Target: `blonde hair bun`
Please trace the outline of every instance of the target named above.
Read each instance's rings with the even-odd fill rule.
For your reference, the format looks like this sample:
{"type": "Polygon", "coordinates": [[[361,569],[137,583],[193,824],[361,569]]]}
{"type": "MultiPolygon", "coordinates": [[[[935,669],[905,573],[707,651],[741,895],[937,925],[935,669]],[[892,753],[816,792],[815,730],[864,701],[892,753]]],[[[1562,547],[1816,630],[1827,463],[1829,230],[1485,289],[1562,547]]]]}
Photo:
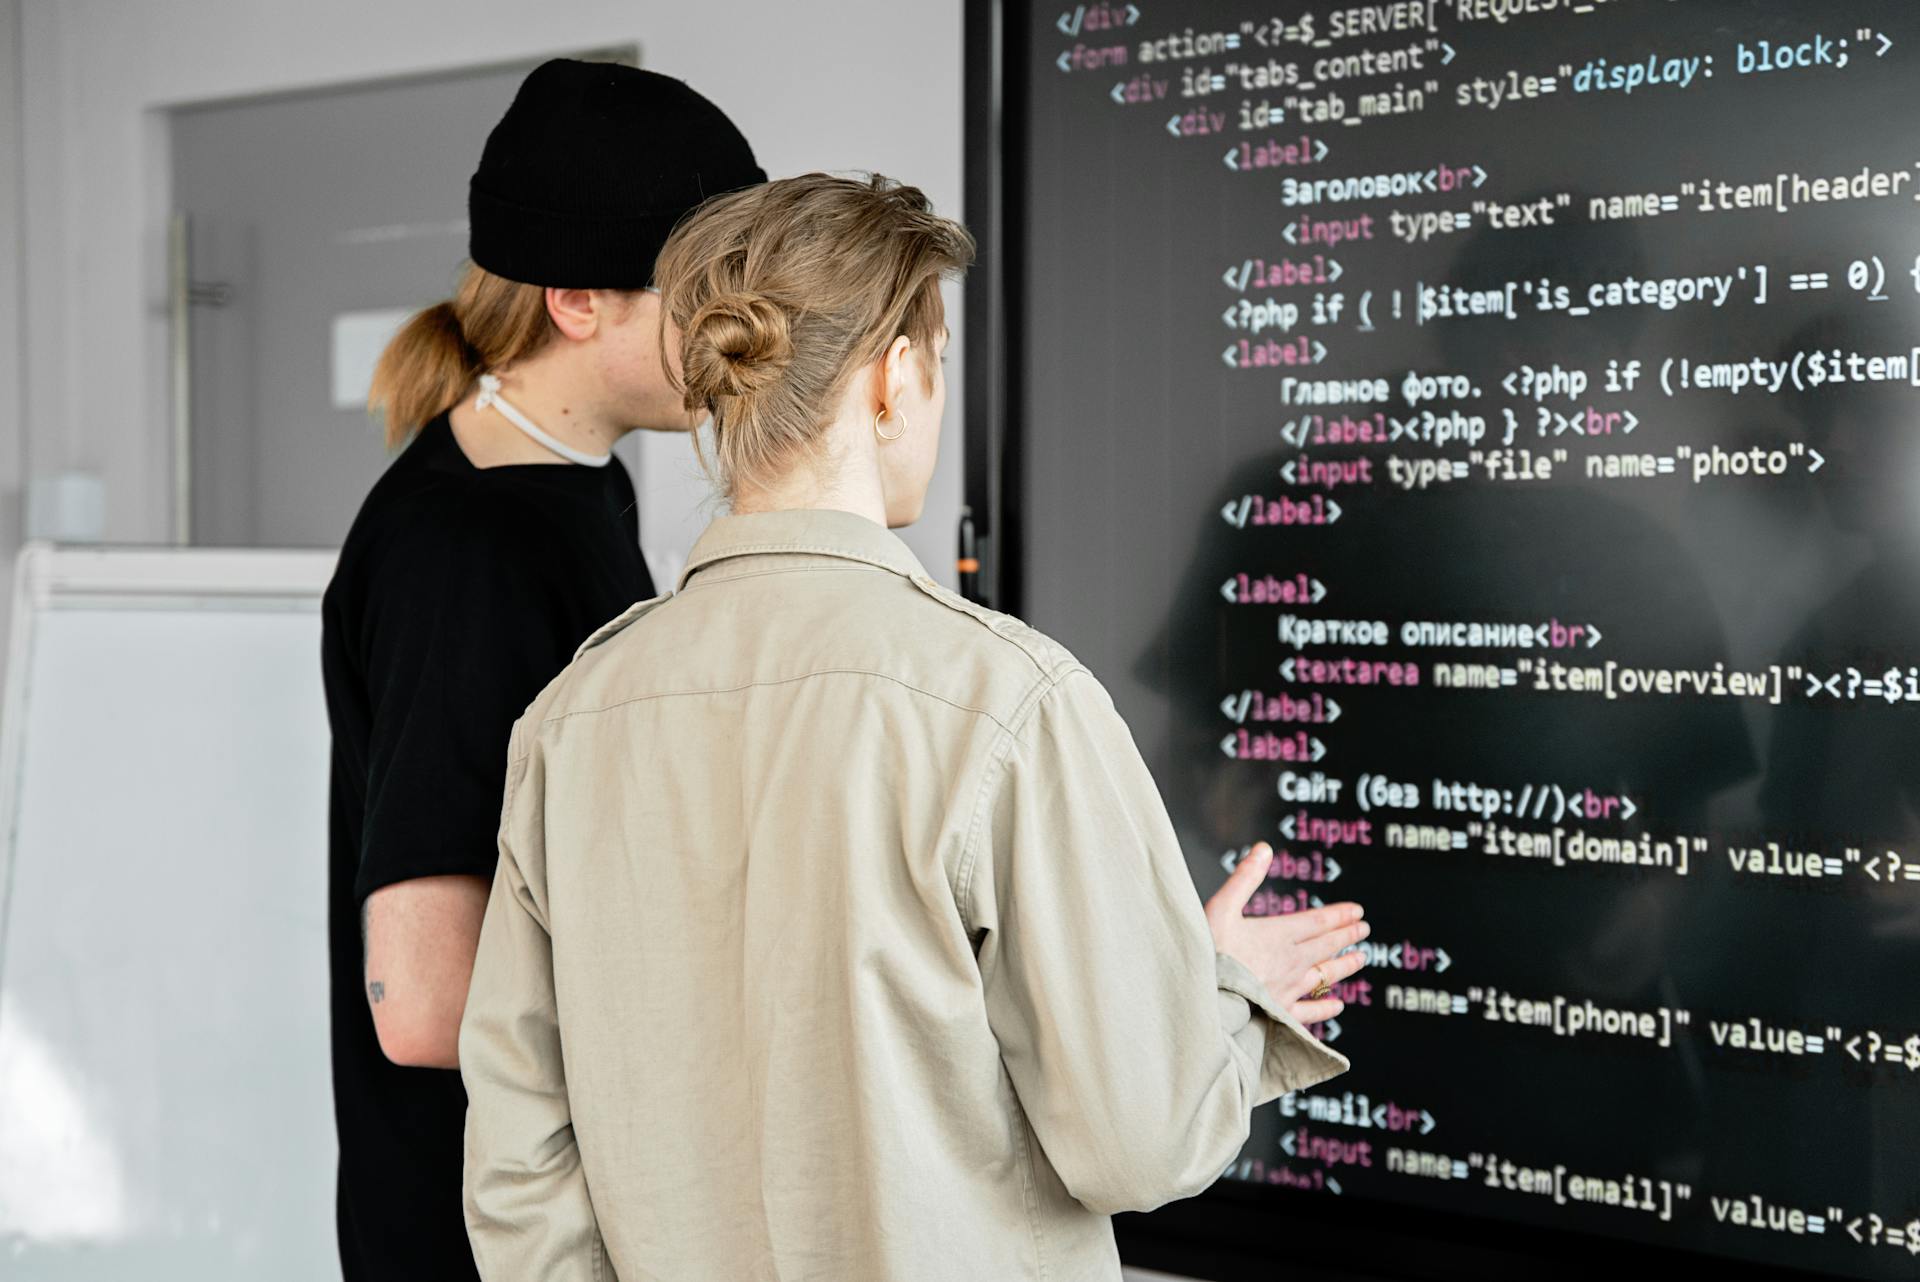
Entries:
{"type": "Polygon", "coordinates": [[[730,498],[746,487],[764,487],[798,464],[826,465],[827,434],[855,372],[875,365],[901,336],[910,342],[923,393],[931,395],[939,375],[938,352],[946,330],[941,281],[958,276],[972,258],[973,241],[964,228],[935,214],[924,193],[876,174],[854,179],[813,172],[714,197],[683,221],[669,238],[654,267],[662,304],[663,356],[673,350],[667,326],[678,330],[681,369],[668,369],[690,413],[710,415],[711,431],[694,439],[701,459],[730,498]]]}
{"type": "Polygon", "coordinates": [[[795,356],[787,311],[769,297],[752,291],[739,291],[713,296],[690,317],[681,342],[687,392],[709,401],[715,397],[748,397],[776,382],[795,356]]]}

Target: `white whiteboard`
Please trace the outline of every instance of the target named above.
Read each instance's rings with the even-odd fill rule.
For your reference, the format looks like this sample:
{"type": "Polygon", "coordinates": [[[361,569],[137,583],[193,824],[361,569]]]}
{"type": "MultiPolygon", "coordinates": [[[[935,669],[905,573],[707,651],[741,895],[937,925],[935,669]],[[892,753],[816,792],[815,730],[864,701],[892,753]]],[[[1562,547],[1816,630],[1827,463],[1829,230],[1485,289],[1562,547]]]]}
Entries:
{"type": "Polygon", "coordinates": [[[0,1275],[10,1279],[337,1279],[326,950],[328,732],[321,684],[319,600],[333,565],[333,553],[229,550],[77,550],[34,545],[20,555],[0,750],[0,1275]]]}

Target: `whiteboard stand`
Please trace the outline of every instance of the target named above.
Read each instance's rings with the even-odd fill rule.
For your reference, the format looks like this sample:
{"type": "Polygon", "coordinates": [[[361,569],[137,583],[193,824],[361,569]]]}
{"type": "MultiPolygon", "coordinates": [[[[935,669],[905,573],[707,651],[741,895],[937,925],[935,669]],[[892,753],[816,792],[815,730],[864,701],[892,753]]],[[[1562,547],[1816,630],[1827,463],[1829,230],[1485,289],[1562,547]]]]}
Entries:
{"type": "Polygon", "coordinates": [[[327,785],[330,745],[320,675],[320,600],[336,559],[334,552],[153,548],[62,548],[38,542],[19,555],[0,739],[0,1274],[19,1280],[338,1278],[333,1225],[334,1147],[327,1038],[327,785]]]}

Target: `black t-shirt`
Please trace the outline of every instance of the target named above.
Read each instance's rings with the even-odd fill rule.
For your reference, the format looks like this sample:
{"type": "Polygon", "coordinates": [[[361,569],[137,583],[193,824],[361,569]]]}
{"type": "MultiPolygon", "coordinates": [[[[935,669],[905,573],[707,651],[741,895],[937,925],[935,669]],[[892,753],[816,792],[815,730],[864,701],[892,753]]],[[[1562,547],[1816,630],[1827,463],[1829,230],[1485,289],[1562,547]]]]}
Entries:
{"type": "Polygon", "coordinates": [[[333,1078],[340,1155],[336,1213],[345,1279],[475,1278],[460,1205],[465,1094],[457,1071],[398,1067],[383,1057],[363,989],[362,903],[378,888],[426,875],[493,875],[509,736],[513,722],[593,630],[654,590],[638,545],[634,488],[624,468],[537,464],[477,469],[462,452],[444,415],[426,427],[372,488],[349,533],[323,605],[323,672],[332,733],[329,894],[333,1078]]]}

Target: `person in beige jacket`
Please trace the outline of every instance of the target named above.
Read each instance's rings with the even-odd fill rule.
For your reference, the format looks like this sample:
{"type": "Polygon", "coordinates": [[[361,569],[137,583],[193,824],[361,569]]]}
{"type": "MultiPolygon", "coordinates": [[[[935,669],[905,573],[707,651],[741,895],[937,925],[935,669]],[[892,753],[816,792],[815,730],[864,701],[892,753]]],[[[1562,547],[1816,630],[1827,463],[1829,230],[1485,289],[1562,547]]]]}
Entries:
{"type": "Polygon", "coordinates": [[[1349,1065],[1304,1027],[1339,1010],[1326,989],[1359,969],[1366,926],[1353,903],[1270,920],[1241,916],[1271,857],[1263,846],[1202,909],[1151,776],[1102,685],[1057,642],[939,587],[891,530],[918,517],[933,466],[944,399],[942,283],[970,260],[971,239],[910,187],[809,174],[715,199],[685,223],[663,250],[655,276],[689,407],[712,414],[714,466],[732,507],[702,535],[673,593],[635,606],[592,636],[514,727],[493,885],[460,1034],[459,1057],[469,1096],[463,1201],[476,1261],[487,1279],[704,1282],[1119,1278],[1110,1213],[1151,1207],[1207,1188],[1238,1153],[1254,1105],[1331,1078],[1349,1065]]]}

